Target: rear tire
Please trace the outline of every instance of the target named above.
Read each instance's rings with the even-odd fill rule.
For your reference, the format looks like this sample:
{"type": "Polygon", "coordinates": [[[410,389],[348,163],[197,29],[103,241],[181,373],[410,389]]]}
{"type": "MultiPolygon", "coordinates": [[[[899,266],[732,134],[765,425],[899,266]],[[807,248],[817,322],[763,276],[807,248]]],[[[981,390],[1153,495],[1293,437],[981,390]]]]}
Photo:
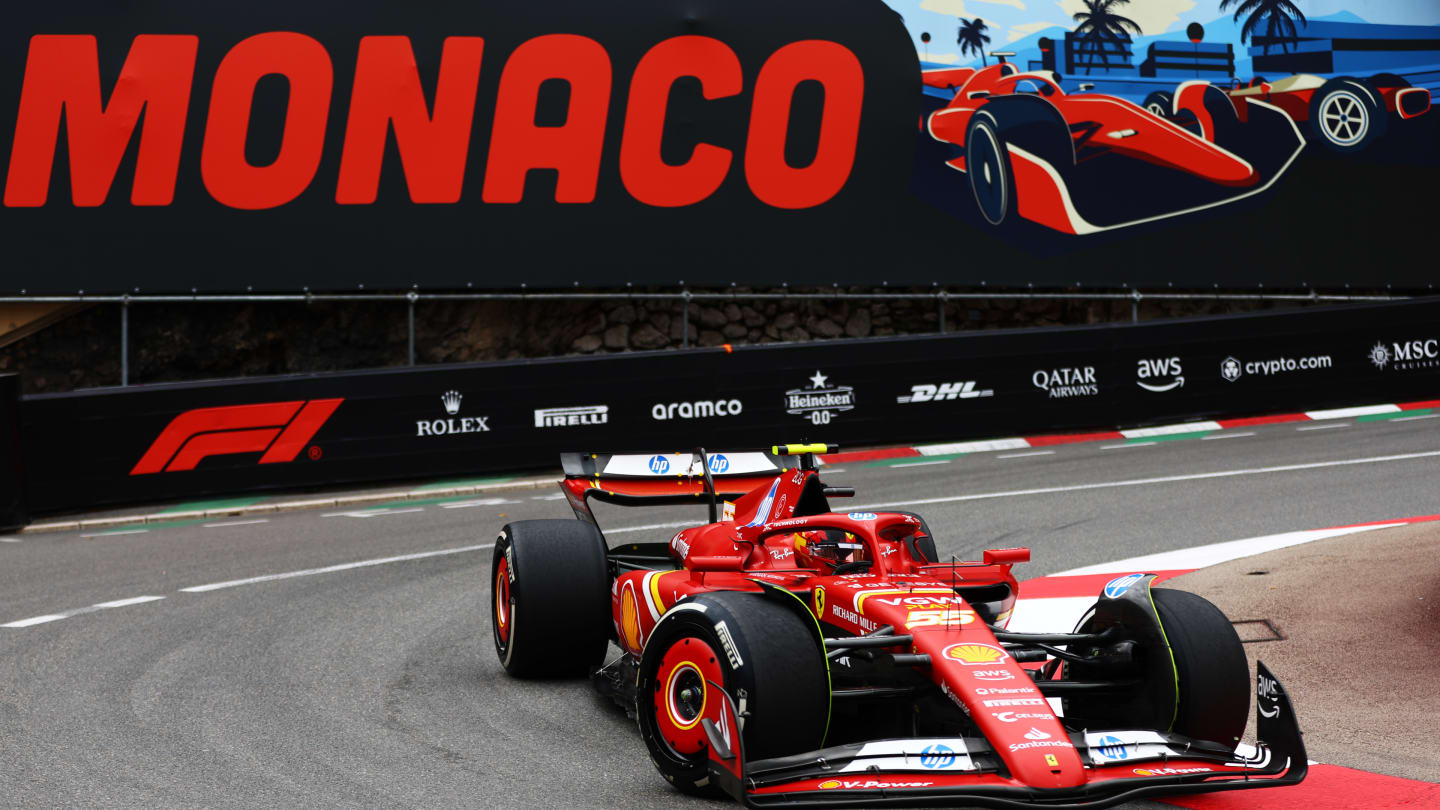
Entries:
{"type": "Polygon", "coordinates": [[[1218,608],[1203,597],[1184,591],[1156,588],[1150,591],[1175,661],[1179,694],[1173,729],[1177,733],[1234,747],[1244,732],[1249,711],[1250,681],[1249,667],[1243,646],[1229,620],[1218,608]]]}
{"type": "Polygon", "coordinates": [[[509,674],[520,677],[581,676],[602,663],[611,633],[610,586],[604,540],[595,526],[576,520],[528,520],[508,524],[501,530],[492,555],[491,627],[496,654],[509,674]]]}
{"type": "Polygon", "coordinates": [[[700,720],[718,721],[721,698],[707,682],[720,683],[745,712],[743,735],[745,757],[752,760],[802,753],[820,748],[827,728],[830,703],[829,675],[812,626],[807,626],[799,613],[771,603],[758,594],[725,592],[705,594],[680,603],[663,615],[646,644],[638,672],[635,710],[640,733],[659,772],[680,791],[692,795],[719,795],[708,779],[708,743],[700,720]]]}
{"type": "Polygon", "coordinates": [[[1173,114],[1173,95],[1166,91],[1154,91],[1145,97],[1142,107],[1153,115],[1167,120],[1173,114]]]}

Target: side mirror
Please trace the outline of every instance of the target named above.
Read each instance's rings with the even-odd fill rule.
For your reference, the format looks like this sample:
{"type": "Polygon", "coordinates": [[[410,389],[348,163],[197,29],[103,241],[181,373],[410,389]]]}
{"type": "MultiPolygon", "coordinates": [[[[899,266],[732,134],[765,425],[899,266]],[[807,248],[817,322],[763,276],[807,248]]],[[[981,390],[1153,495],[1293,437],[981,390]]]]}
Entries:
{"type": "Polygon", "coordinates": [[[985,565],[1006,564],[1016,564],[1029,562],[1031,558],[1030,548],[1025,547],[1018,548],[988,549],[983,552],[983,561],[985,565]]]}
{"type": "Polygon", "coordinates": [[[1080,91],[1089,91],[1095,88],[1095,83],[1082,83],[1078,85],[1080,91]]]}

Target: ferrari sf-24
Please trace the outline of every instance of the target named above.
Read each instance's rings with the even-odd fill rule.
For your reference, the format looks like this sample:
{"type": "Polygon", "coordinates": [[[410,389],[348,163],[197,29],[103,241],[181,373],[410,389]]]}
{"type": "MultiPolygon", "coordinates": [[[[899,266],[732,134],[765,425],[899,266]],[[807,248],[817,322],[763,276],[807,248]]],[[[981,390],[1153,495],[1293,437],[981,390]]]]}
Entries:
{"type": "Polygon", "coordinates": [[[1073,631],[1037,633],[1006,630],[1020,588],[1011,567],[1029,560],[1028,548],[988,549],[979,561],[942,560],[926,520],[902,511],[831,511],[829,499],[854,496],[854,490],[825,484],[816,456],[834,447],[790,444],[750,453],[564,454],[562,490],[578,519],[513,521],[500,531],[491,562],[493,645],[507,673],[519,677],[586,676],[632,715],[659,774],[684,794],[727,795],[747,806],[978,805],[997,807],[1098,808],[1145,796],[1289,786],[1304,779],[1308,762],[1292,704],[1278,680],[1260,663],[1255,679],[1258,744],[1241,748],[1252,682],[1241,642],[1221,611],[1198,595],[1152,586],[1153,574],[1137,573],[1110,580],[1073,631]],[[669,542],[609,545],[595,521],[590,500],[626,505],[703,504],[710,510],[709,522],[679,531],[669,542]]]}

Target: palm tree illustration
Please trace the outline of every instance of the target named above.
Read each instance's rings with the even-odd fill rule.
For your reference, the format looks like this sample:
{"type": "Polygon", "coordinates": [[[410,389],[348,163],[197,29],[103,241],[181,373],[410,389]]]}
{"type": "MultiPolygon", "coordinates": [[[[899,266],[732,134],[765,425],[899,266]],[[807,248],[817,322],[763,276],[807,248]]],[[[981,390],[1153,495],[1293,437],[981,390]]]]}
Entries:
{"type": "Polygon", "coordinates": [[[960,17],[961,25],[958,30],[957,42],[960,46],[960,52],[962,56],[967,53],[979,54],[982,58],[982,65],[988,65],[985,56],[985,45],[991,41],[989,36],[984,33],[989,27],[979,18],[968,20],[960,17]]]}
{"type": "Polygon", "coordinates": [[[1110,67],[1108,42],[1131,42],[1130,31],[1137,35],[1143,33],[1138,24],[1114,11],[1115,7],[1128,4],[1129,0],[1083,0],[1087,10],[1074,13],[1072,18],[1079,24],[1074,32],[1083,44],[1082,52],[1088,47],[1090,54],[1086,62],[1086,71],[1088,75],[1094,65],[1096,54],[1100,56],[1102,67],[1108,72],[1110,67]]]}
{"type": "Polygon", "coordinates": [[[1221,0],[1219,10],[1224,11],[1233,4],[1237,6],[1232,20],[1238,21],[1242,15],[1249,14],[1241,30],[1242,43],[1249,41],[1262,20],[1266,20],[1264,54],[1268,56],[1270,45],[1278,41],[1286,52],[1299,41],[1296,20],[1302,27],[1308,24],[1306,17],[1291,0],[1221,0]]]}

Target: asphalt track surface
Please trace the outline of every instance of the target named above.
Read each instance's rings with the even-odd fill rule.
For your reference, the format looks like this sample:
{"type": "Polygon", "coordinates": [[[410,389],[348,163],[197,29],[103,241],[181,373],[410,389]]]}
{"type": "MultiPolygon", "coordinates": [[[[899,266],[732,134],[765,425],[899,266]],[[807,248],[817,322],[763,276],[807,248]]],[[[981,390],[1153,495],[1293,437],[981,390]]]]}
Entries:
{"type": "MultiPolygon", "coordinates": [[[[345,513],[321,510],[94,533],[28,534],[0,541],[0,805],[8,807],[710,807],[672,792],[651,767],[632,722],[583,682],[522,682],[505,677],[492,650],[488,622],[490,548],[495,533],[508,520],[569,515],[557,491],[519,490],[440,503],[408,502],[345,513]]],[[[1259,535],[1438,512],[1435,481],[1440,479],[1440,418],[1278,424],[1159,443],[1089,443],[1032,451],[837,466],[828,483],[858,487],[859,497],[835,507],[905,508],[927,515],[942,554],[974,559],[986,547],[1029,545],[1036,561],[1019,569],[1024,578],[1114,559],[1259,535]]],[[[702,517],[703,509],[629,510],[611,507],[601,513],[602,526],[627,528],[702,517]]],[[[668,538],[674,528],[611,533],[612,542],[668,538]]]]}

